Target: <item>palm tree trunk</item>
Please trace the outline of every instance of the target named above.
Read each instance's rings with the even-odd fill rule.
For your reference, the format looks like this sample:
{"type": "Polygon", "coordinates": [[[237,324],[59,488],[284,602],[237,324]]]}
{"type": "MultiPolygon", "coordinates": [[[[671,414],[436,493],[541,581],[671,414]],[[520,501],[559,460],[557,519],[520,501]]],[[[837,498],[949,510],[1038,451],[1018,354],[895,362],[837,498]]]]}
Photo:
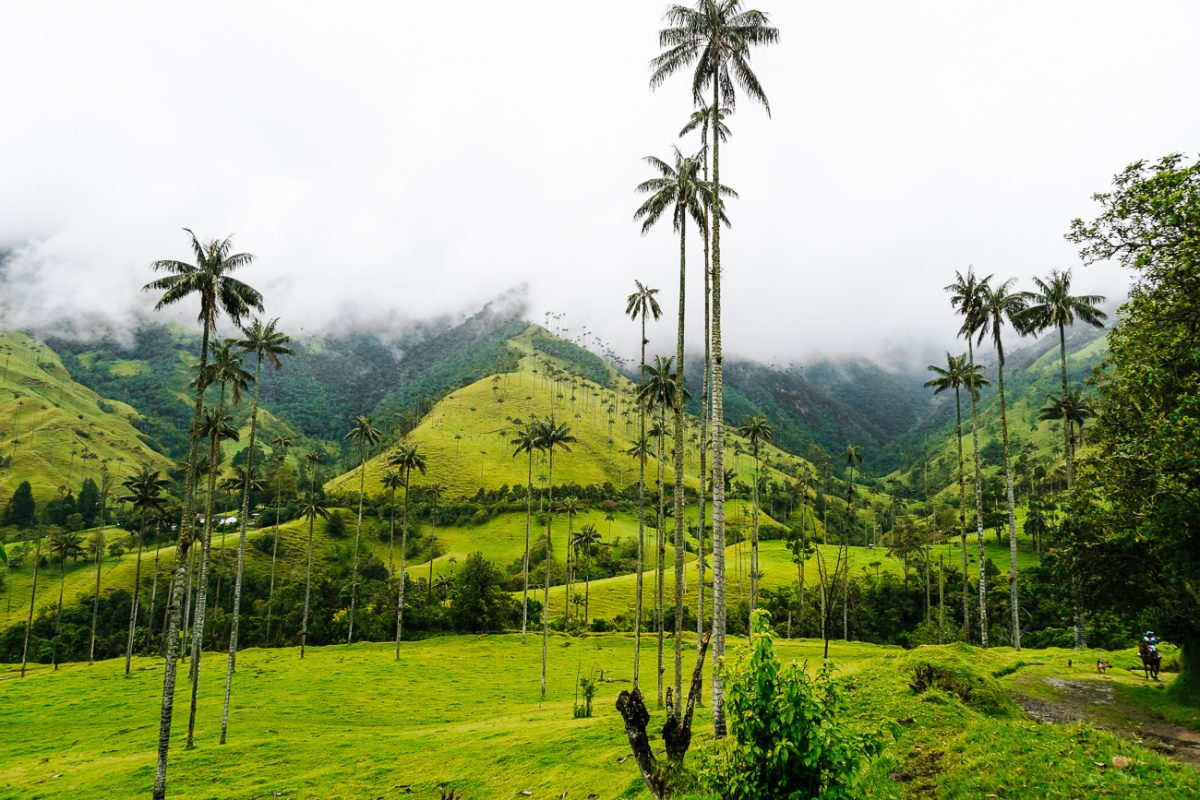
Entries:
{"type": "Polygon", "coordinates": [[[357,588],[358,564],[365,491],[365,446],[360,446],[360,483],[355,542],[352,571],[349,624],[347,644],[353,644],[353,635],[357,588]]]}
{"type": "MultiPolygon", "coordinates": [[[[267,618],[265,644],[270,647],[270,634],[272,625],[273,603],[273,594],[279,536],[280,508],[282,485],[282,477],[276,479],[275,510],[275,522],[273,530],[272,555],[267,603],[267,618]]],[[[280,458],[280,470],[284,466],[285,456],[280,458]]]]}
{"type": "MultiPolygon", "coordinates": [[[[645,541],[644,522],[645,500],[646,444],[645,405],[639,402],[640,435],[639,445],[638,528],[636,586],[635,600],[633,686],[636,691],[639,687],[641,632],[644,598],[644,545],[645,541]]],[[[645,380],[646,362],[645,354],[647,341],[646,334],[645,308],[643,307],[641,321],[641,347],[640,378],[643,384],[645,380]]]]}
{"type": "MultiPolygon", "coordinates": [[[[1072,565],[1072,600],[1074,615],[1074,643],[1077,650],[1086,647],[1086,622],[1083,608],[1079,598],[1079,580],[1072,565]]],[[[1074,443],[1072,439],[1072,424],[1064,415],[1064,445],[1067,487],[1069,491],[1074,486],[1074,443]]],[[[1062,397],[1065,401],[1068,389],[1066,368],[1065,327],[1059,323],[1060,355],[1060,368],[1062,397]]]]}
{"type": "Polygon", "coordinates": [[[405,585],[407,580],[406,563],[408,525],[407,521],[409,500],[411,467],[406,467],[404,484],[405,494],[402,521],[402,538],[400,575],[398,588],[397,615],[397,628],[395,658],[399,659],[400,642],[402,637],[402,628],[405,597],[405,585]]]}
{"type": "MultiPolygon", "coordinates": [[[[956,401],[956,439],[958,459],[959,517],[960,529],[962,565],[962,581],[963,635],[966,642],[970,642],[969,589],[967,543],[967,534],[965,518],[965,486],[960,393],[959,387],[955,385],[956,401]]],[[[968,391],[975,392],[974,387],[970,387],[968,391]]]]}
{"type": "Polygon", "coordinates": [[[544,595],[544,600],[542,612],[543,630],[541,673],[541,698],[545,700],[548,645],[549,605],[549,592],[551,577],[551,561],[550,556],[552,545],[551,539],[552,533],[553,501],[553,444],[549,448],[548,491],[546,543],[544,595]]]}
{"type": "Polygon", "coordinates": [[[253,478],[258,406],[260,394],[262,357],[261,350],[256,363],[254,395],[252,401],[246,468],[246,476],[243,488],[239,541],[237,555],[234,596],[231,623],[230,640],[220,740],[220,744],[226,744],[232,679],[235,670],[238,641],[241,597],[245,556],[245,547],[250,506],[251,482],[253,478]]]}
{"type": "MultiPolygon", "coordinates": [[[[975,476],[975,491],[976,521],[978,541],[978,551],[980,614],[980,643],[985,650],[988,646],[988,626],[986,600],[986,559],[983,518],[983,507],[977,411],[977,403],[974,391],[970,391],[974,470],[975,476]]],[[[969,374],[975,375],[975,366],[972,340],[968,337],[969,374]]]]}
{"type": "MultiPolygon", "coordinates": [[[[155,780],[153,788],[153,800],[164,800],[166,788],[166,771],[171,729],[179,647],[180,616],[188,554],[192,543],[194,507],[194,470],[205,386],[202,377],[198,377],[188,455],[186,465],[183,506],[167,609],[166,654],[155,780]]],[[[206,368],[210,328],[207,320],[202,329],[201,355],[198,376],[202,376],[206,368]]]]}
{"type": "Polygon", "coordinates": [[[665,623],[664,600],[665,568],[665,488],[664,484],[665,474],[664,440],[665,436],[665,404],[660,404],[657,470],[658,496],[656,535],[656,589],[655,608],[657,643],[657,680],[658,708],[664,708],[664,631],[665,623]]]}
{"type": "Polygon", "coordinates": [[[436,517],[437,503],[435,498],[431,513],[431,542],[430,547],[429,578],[427,584],[427,602],[431,601],[432,594],[433,578],[434,561],[436,557],[436,517]]]}
{"type": "MultiPolygon", "coordinates": [[[[131,601],[131,607],[125,663],[125,674],[128,675],[130,671],[131,658],[138,613],[138,598],[140,586],[140,570],[145,529],[145,510],[142,509],[138,538],[138,546],[137,561],[135,567],[135,577],[131,601]]],[[[97,574],[97,583],[99,578],[99,568],[97,574]]]]}
{"type": "Polygon", "coordinates": [[[161,544],[161,515],[156,522],[156,546],[154,566],[152,581],[151,603],[148,615],[148,642],[153,639],[154,633],[155,615],[157,588],[159,569],[159,560],[161,544]]]}
{"type": "Polygon", "coordinates": [[[684,535],[685,529],[684,506],[684,457],[686,448],[683,407],[684,383],[684,348],[686,281],[686,217],[680,224],[680,261],[678,317],[676,349],[676,391],[674,405],[674,510],[675,514],[674,537],[674,598],[675,608],[674,631],[674,696],[677,700],[674,706],[676,719],[680,717],[684,704],[682,694],[682,631],[684,612],[684,535]]]}
{"type": "Polygon", "coordinates": [[[750,563],[750,617],[748,617],[748,635],[752,642],[753,634],[751,621],[756,604],[758,594],[759,534],[759,515],[760,503],[759,492],[760,470],[758,444],[753,445],[755,464],[753,495],[751,556],[750,563]]]}
{"type": "Polygon", "coordinates": [[[60,594],[56,611],[54,633],[52,649],[52,659],[54,671],[57,671],[59,666],[58,655],[61,617],[65,585],[65,560],[66,556],[65,552],[61,554],[60,567],[60,594]]]}
{"type": "Polygon", "coordinates": [[[25,632],[20,673],[20,677],[24,677],[26,672],[28,648],[33,619],[35,603],[40,557],[41,537],[38,535],[35,548],[35,555],[33,563],[33,571],[30,604],[25,632]]]}
{"type": "Polygon", "coordinates": [[[523,560],[523,590],[522,613],[522,644],[526,643],[528,612],[529,571],[532,509],[532,465],[533,451],[531,447],[528,452],[527,505],[524,555],[523,560]]]}
{"type": "MultiPolygon", "coordinates": [[[[92,623],[89,650],[89,665],[94,664],[94,656],[98,611],[98,603],[101,574],[101,568],[103,557],[103,551],[101,548],[96,554],[96,576],[93,603],[92,623]]],[[[100,530],[102,534],[103,528],[103,523],[101,520],[100,530]]],[[[11,586],[9,594],[11,600],[11,586]]]]}
{"type": "Polygon", "coordinates": [[[1007,420],[1004,378],[1004,357],[1001,341],[997,340],[999,397],[1001,411],[1003,452],[1007,499],[1010,558],[1010,598],[1012,617],[1012,629],[1011,642],[1015,650],[1021,650],[1021,640],[1019,610],[1018,571],[1014,489],[1012,476],[1009,438],[1007,420]]]}
{"type": "MultiPolygon", "coordinates": [[[[698,578],[697,621],[697,642],[703,637],[705,621],[704,608],[704,550],[707,520],[706,509],[707,445],[711,375],[710,286],[710,256],[709,233],[711,222],[710,208],[705,204],[705,229],[703,237],[704,331],[704,371],[702,382],[699,440],[699,467],[698,518],[698,547],[697,570],[698,578]]],[[[708,156],[705,152],[704,168],[704,182],[708,184],[709,178],[708,156]]]]}
{"type": "Polygon", "coordinates": [[[309,519],[306,566],[305,597],[302,620],[300,659],[304,658],[305,652],[310,604],[312,555],[313,547],[313,535],[315,520],[315,515],[311,515],[309,519]]]}
{"type": "MultiPolygon", "coordinates": [[[[723,350],[721,334],[721,274],[720,241],[721,200],[718,190],[720,185],[719,168],[719,111],[715,111],[718,124],[712,125],[713,147],[713,159],[712,192],[715,211],[712,218],[718,223],[712,226],[712,385],[713,499],[713,611],[712,662],[713,668],[712,687],[714,737],[721,740],[727,734],[723,704],[723,684],[718,667],[725,655],[725,551],[723,428],[723,350]]],[[[713,80],[713,109],[720,109],[720,81],[713,80]]]]}

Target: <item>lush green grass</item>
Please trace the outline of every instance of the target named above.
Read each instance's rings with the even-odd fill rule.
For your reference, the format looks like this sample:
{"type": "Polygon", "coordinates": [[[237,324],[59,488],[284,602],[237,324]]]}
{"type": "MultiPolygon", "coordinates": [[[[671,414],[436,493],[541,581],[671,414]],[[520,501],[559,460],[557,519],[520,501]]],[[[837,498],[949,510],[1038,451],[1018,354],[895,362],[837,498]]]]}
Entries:
{"type": "Polygon", "coordinates": [[[117,479],[144,465],[166,469],[171,463],[145,444],[133,424],[140,416],[132,407],[118,401],[106,400],[70,378],[58,355],[38,341],[22,333],[0,331],[0,455],[14,457],[10,468],[0,470],[0,503],[5,503],[22,480],[28,480],[39,503],[49,500],[64,486],[76,491],[85,475],[97,478],[101,464],[106,462],[117,479]]]}
{"type": "MultiPolygon", "coordinates": [[[[413,796],[434,798],[440,785],[461,789],[467,798],[558,797],[645,797],[630,754],[613,701],[629,683],[632,642],[630,636],[551,637],[547,699],[539,699],[540,640],[503,636],[447,637],[405,644],[398,664],[386,643],[313,648],[302,662],[295,650],[246,650],[239,659],[227,746],[218,745],[223,659],[212,653],[203,662],[196,750],[183,751],[187,693],[179,691],[169,781],[173,798],[259,797],[342,798],[413,796]],[[605,676],[590,719],[572,719],[575,679],[604,669],[605,676]]],[[[949,798],[1006,797],[1084,798],[1103,795],[1181,798],[1200,792],[1200,774],[1114,737],[1079,726],[1043,726],[1024,719],[993,676],[1014,669],[1059,670],[1070,651],[980,651],[958,645],[912,651],[834,641],[831,652],[841,674],[859,679],[854,704],[861,725],[897,722],[898,738],[868,770],[864,798],[913,797],[920,785],[934,786],[926,795],[949,798]],[[947,688],[914,695],[908,686],[917,664],[929,664],[976,689],[965,704],[947,688]],[[930,764],[937,770],[915,782],[897,783],[888,776],[930,764]],[[1133,760],[1128,770],[1096,766],[1119,754],[1133,760]]],[[[0,798],[127,797],[146,795],[152,783],[162,662],[139,657],[130,676],[123,677],[121,660],[64,667],[57,673],[40,666],[24,679],[16,679],[10,667],[0,668],[0,705],[4,710],[5,743],[0,755],[0,798]]],[[[776,648],[785,659],[819,662],[820,642],[782,639],[776,648]]],[[[708,707],[698,709],[692,764],[712,742],[708,707]]],[[[643,648],[642,675],[653,679],[653,648],[643,648]]],[[[689,642],[685,667],[690,669],[695,654],[689,642]]],[[[662,713],[650,727],[657,737],[662,713]]]]}

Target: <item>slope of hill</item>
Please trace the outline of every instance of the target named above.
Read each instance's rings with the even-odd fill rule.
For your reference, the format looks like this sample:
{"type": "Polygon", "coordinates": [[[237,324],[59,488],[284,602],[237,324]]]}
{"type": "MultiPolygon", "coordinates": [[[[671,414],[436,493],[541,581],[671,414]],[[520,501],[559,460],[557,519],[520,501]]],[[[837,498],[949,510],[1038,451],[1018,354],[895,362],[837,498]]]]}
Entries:
{"type": "MultiPolygon", "coordinates": [[[[153,449],[139,429],[146,420],[127,403],[105,398],[73,380],[54,350],[23,333],[0,332],[0,455],[7,463],[0,471],[0,498],[7,499],[20,482],[28,479],[38,500],[53,498],[61,486],[76,488],[85,475],[95,477],[104,463],[116,475],[146,465],[166,470],[172,463],[153,449]]],[[[130,373],[136,373],[137,367],[129,367],[130,373]]]]}

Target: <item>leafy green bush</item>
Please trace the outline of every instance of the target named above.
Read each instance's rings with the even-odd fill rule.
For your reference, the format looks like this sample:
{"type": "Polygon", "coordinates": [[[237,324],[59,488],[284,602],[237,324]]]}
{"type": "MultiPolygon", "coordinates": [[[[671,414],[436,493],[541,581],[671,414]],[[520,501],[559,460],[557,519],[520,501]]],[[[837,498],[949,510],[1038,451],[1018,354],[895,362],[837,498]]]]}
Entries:
{"type": "Polygon", "coordinates": [[[726,683],[725,703],[733,741],[715,752],[701,768],[701,780],[710,792],[730,800],[758,798],[818,798],[829,800],[854,797],[861,765],[883,748],[882,734],[857,730],[849,727],[849,686],[832,678],[833,665],[826,663],[815,677],[809,676],[805,668],[796,664],[782,665],[775,656],[767,611],[757,610],[752,617],[754,636],[751,652],[741,651],[733,663],[722,665],[726,683]]]}

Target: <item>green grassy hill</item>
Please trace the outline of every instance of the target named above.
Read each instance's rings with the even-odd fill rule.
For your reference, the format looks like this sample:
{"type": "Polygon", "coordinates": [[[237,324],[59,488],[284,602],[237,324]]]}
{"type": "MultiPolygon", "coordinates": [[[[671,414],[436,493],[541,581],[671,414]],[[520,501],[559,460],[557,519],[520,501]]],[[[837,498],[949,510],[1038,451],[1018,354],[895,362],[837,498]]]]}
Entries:
{"type": "MultiPolygon", "coordinates": [[[[440,787],[458,789],[465,798],[646,798],[614,702],[618,692],[631,686],[631,636],[550,637],[547,698],[539,698],[540,642],[503,635],[437,638],[403,645],[398,662],[387,643],[311,648],[301,661],[295,648],[243,651],[238,658],[227,745],[218,745],[225,660],[214,652],[202,661],[195,750],[185,751],[187,684],[181,680],[168,775],[169,796],[179,798],[237,797],[349,798],[438,797],[440,787]],[[591,718],[573,719],[577,676],[603,675],[591,718]]],[[[1084,725],[1042,725],[1020,712],[1008,692],[1051,679],[1137,692],[1141,679],[1122,668],[1133,656],[1098,652],[979,650],[956,645],[904,650],[835,642],[830,653],[842,676],[855,679],[852,726],[894,729],[882,754],[866,767],[861,796],[887,800],[916,797],[973,798],[1193,797],[1200,791],[1200,773],[1140,746],[1084,725]],[[943,678],[943,683],[919,695],[909,686],[920,666],[943,678]],[[1120,666],[1101,679],[1090,665],[1102,655],[1120,666]],[[1128,769],[1111,766],[1117,755],[1130,759],[1128,769]]],[[[145,797],[153,781],[162,677],[161,660],[136,657],[131,675],[123,675],[123,660],[65,665],[57,672],[39,665],[24,680],[0,666],[0,700],[4,710],[5,747],[0,748],[0,798],[145,797]]],[[[713,745],[708,699],[697,710],[689,765],[696,766],[713,745]]],[[[815,665],[822,659],[819,641],[776,640],[779,657],[815,665]]],[[[654,648],[643,648],[642,675],[653,675],[654,648]]],[[[653,712],[650,733],[656,750],[662,712],[653,712]]],[[[684,665],[689,672],[696,656],[689,638],[684,665]]]]}
{"type": "MultiPolygon", "coordinates": [[[[39,503],[55,497],[61,485],[76,489],[85,476],[97,477],[103,463],[117,477],[144,465],[166,470],[172,463],[148,444],[137,427],[144,421],[136,410],[122,402],[106,399],[72,379],[56,353],[44,344],[25,334],[5,331],[0,334],[0,457],[11,460],[0,472],[0,502],[5,502],[21,481],[28,480],[39,503]]],[[[137,364],[125,364],[118,368],[134,372],[142,368],[137,364]]]]}

